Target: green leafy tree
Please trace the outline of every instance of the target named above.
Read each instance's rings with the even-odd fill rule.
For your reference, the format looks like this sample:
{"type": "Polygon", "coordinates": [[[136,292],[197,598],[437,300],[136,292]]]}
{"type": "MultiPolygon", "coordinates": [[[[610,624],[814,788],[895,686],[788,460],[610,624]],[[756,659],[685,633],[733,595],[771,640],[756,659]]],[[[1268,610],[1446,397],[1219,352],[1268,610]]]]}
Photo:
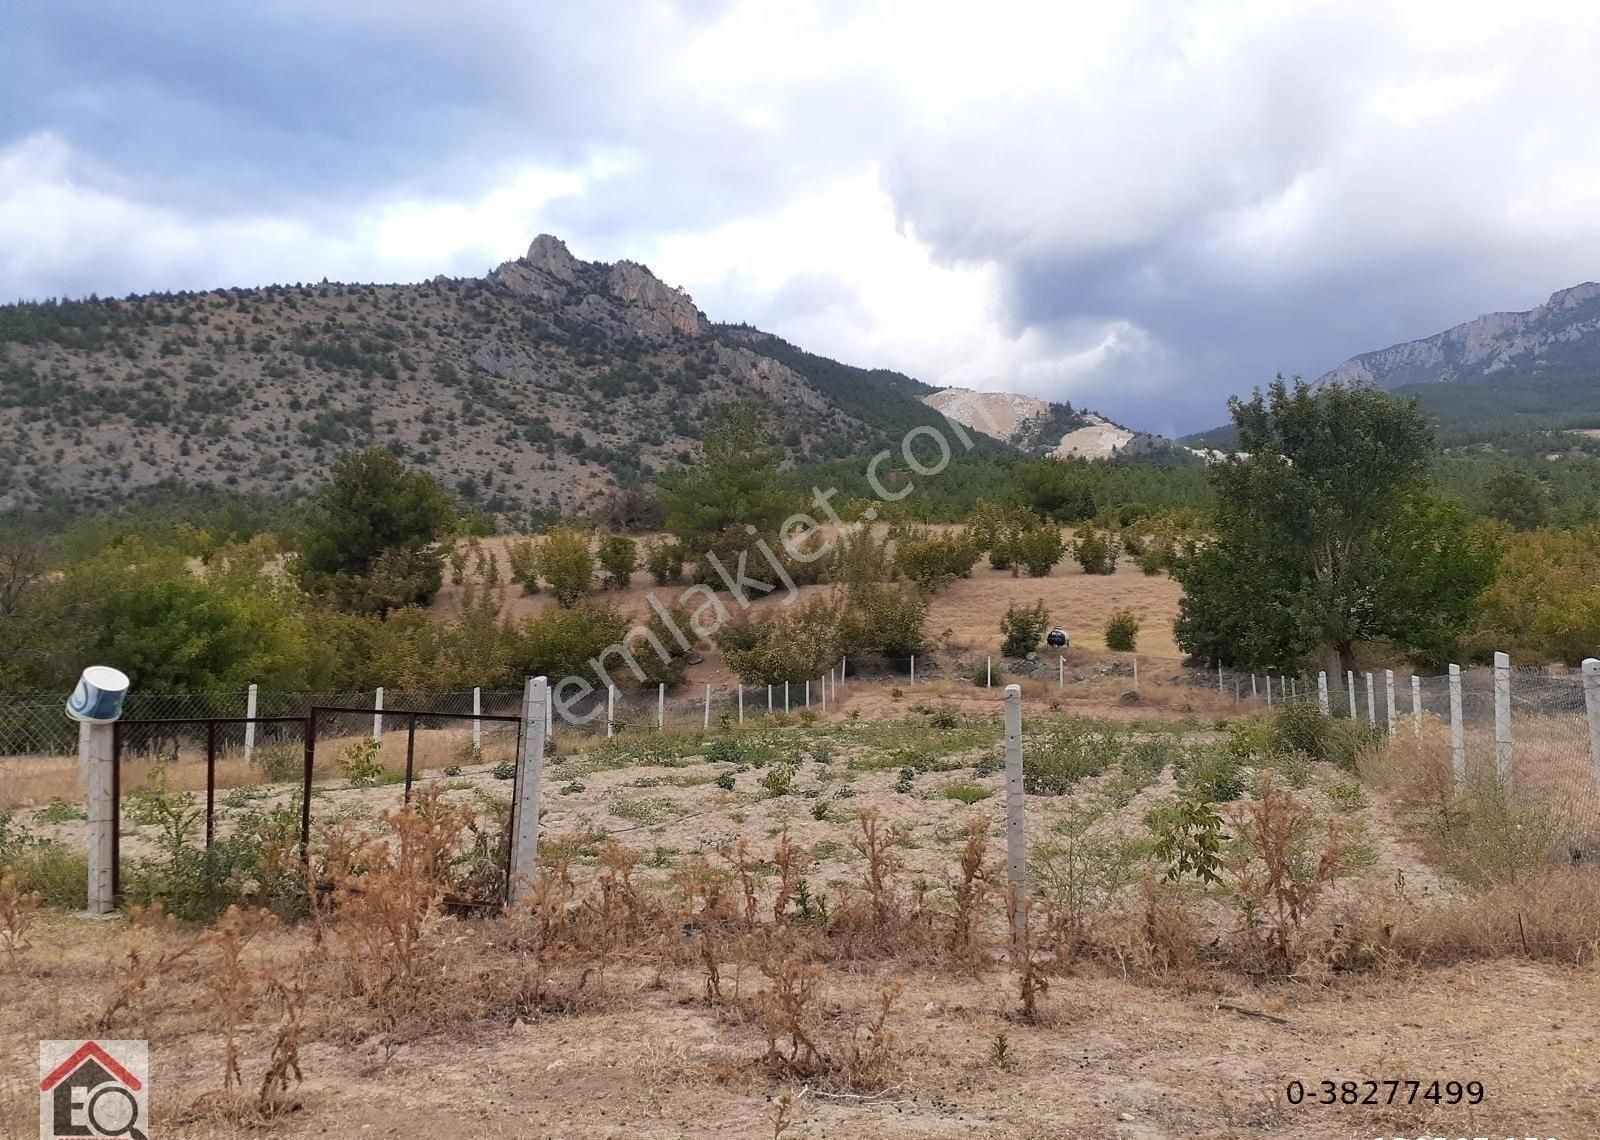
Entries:
{"type": "Polygon", "coordinates": [[[547,534],[540,546],[538,560],[542,576],[559,605],[570,608],[591,588],[594,572],[594,559],[585,536],[577,531],[564,527],[556,527],[547,534]]]}
{"type": "Polygon", "coordinates": [[[670,539],[662,539],[648,545],[645,560],[645,568],[651,575],[656,586],[664,586],[678,582],[682,576],[685,557],[682,545],[670,539]]]}
{"type": "Polygon", "coordinates": [[[631,577],[638,564],[637,546],[634,540],[626,536],[617,534],[606,534],[600,540],[597,553],[598,562],[605,573],[607,585],[617,589],[626,589],[631,583],[631,577]]]}
{"type": "Polygon", "coordinates": [[[1050,617],[1042,598],[1029,607],[1019,607],[1014,603],[1010,604],[1000,623],[1000,630],[1003,636],[1002,653],[1010,657],[1024,657],[1036,649],[1049,627],[1050,617]]]}
{"type": "Polygon", "coordinates": [[[838,597],[819,597],[785,606],[767,616],[743,615],[719,628],[715,639],[727,665],[747,684],[768,684],[805,681],[818,678],[840,657],[843,605],[838,597]]]}
{"type": "Polygon", "coordinates": [[[1086,525],[1078,531],[1073,550],[1074,556],[1085,574],[1098,575],[1107,575],[1115,573],[1117,552],[1112,538],[1086,525]]]}
{"type": "Polygon", "coordinates": [[[1240,454],[1211,468],[1218,504],[1214,535],[1182,558],[1177,575],[1185,590],[1176,627],[1178,644],[1193,655],[1250,669],[1329,656],[1330,667],[1353,669],[1357,643],[1387,638],[1432,660],[1466,628],[1474,599],[1493,577],[1494,540],[1463,512],[1435,503],[1423,493],[1433,437],[1414,400],[1401,402],[1367,386],[1286,384],[1281,378],[1249,401],[1230,400],[1240,454]]]}
{"type": "Polygon", "coordinates": [[[1517,530],[1533,530],[1548,524],[1550,515],[1548,497],[1543,484],[1525,472],[1514,469],[1506,469],[1495,473],[1485,482],[1484,495],[1486,513],[1517,530]]]}
{"type": "Polygon", "coordinates": [[[1131,611],[1122,610],[1115,613],[1108,622],[1105,631],[1104,638],[1107,648],[1114,651],[1130,652],[1136,648],[1137,636],[1140,626],[1139,620],[1131,611]]]}
{"type": "Polygon", "coordinates": [[[840,639],[842,648],[853,654],[872,652],[895,658],[904,658],[921,647],[925,640],[925,624],[929,603],[928,595],[921,589],[909,583],[864,583],[848,591],[841,619],[840,639]]]}
{"type": "Polygon", "coordinates": [[[379,447],[341,457],[332,467],[331,480],[315,497],[296,567],[302,585],[309,593],[327,595],[346,607],[384,613],[395,606],[430,601],[442,583],[444,556],[438,540],[447,533],[456,517],[455,506],[430,475],[408,470],[394,454],[379,447]],[[369,589],[356,580],[375,575],[380,581],[369,589]]]}
{"type": "Polygon", "coordinates": [[[1046,577],[1065,554],[1066,545],[1059,530],[1055,525],[1045,525],[1022,532],[1013,542],[1012,549],[1016,561],[1033,577],[1046,577]]]}

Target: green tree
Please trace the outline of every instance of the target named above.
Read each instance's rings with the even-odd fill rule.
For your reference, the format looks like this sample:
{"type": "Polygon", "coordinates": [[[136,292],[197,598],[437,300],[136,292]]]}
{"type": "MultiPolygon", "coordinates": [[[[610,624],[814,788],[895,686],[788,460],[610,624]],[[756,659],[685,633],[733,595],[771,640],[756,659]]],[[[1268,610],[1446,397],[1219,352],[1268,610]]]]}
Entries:
{"type": "Polygon", "coordinates": [[[1002,653],[1010,657],[1024,657],[1035,650],[1049,627],[1050,618],[1043,599],[1038,599],[1032,607],[1019,607],[1014,603],[1010,604],[1000,623],[1000,629],[1003,636],[1002,653]]]}
{"type": "Polygon", "coordinates": [[[1059,530],[1055,525],[1045,525],[1023,532],[1013,541],[1012,551],[1017,562],[1033,577],[1046,577],[1065,554],[1066,545],[1059,530]]]}
{"type": "Polygon", "coordinates": [[[774,543],[783,519],[792,512],[798,501],[781,487],[778,474],[782,450],[772,445],[754,406],[737,404],[719,410],[700,447],[696,462],[662,476],[660,497],[666,529],[681,540],[697,557],[702,551],[743,550],[758,537],[774,543]],[[747,534],[746,527],[755,527],[755,535],[747,534]]]}
{"type": "Polygon", "coordinates": [[[626,589],[631,583],[631,577],[638,564],[638,556],[636,542],[627,536],[616,534],[606,534],[600,540],[597,555],[599,564],[605,572],[607,584],[615,589],[626,589]]]}
{"type": "Polygon", "coordinates": [[[1185,591],[1176,628],[1178,644],[1194,655],[1247,669],[1286,664],[1328,654],[1340,670],[1352,668],[1358,642],[1386,638],[1432,658],[1464,629],[1474,598],[1492,578],[1494,545],[1464,513],[1435,504],[1423,493],[1433,438],[1414,401],[1398,401],[1367,386],[1288,384],[1281,378],[1249,401],[1230,400],[1240,454],[1211,468],[1218,504],[1214,535],[1182,558],[1176,574],[1185,591]]]}
{"type": "Polygon", "coordinates": [[[330,596],[338,604],[364,612],[385,612],[397,606],[430,601],[442,583],[443,553],[438,540],[447,533],[456,517],[455,506],[430,475],[408,470],[392,452],[376,448],[344,456],[333,465],[330,482],[315,496],[296,567],[302,586],[310,593],[330,596]],[[369,586],[360,581],[370,575],[378,580],[369,586]]]}
{"type": "Polygon", "coordinates": [[[1533,530],[1548,524],[1550,512],[1546,490],[1539,481],[1523,471],[1509,468],[1497,472],[1486,481],[1484,489],[1485,510],[1488,515],[1506,523],[1517,530],[1533,530]]]}
{"type": "Polygon", "coordinates": [[[1059,522],[1079,522],[1094,517],[1097,506],[1094,492],[1086,477],[1087,461],[1047,457],[1018,466],[1014,478],[1021,498],[1034,513],[1059,522]]]}
{"type": "Polygon", "coordinates": [[[538,561],[541,573],[560,606],[570,607],[590,589],[594,573],[594,559],[585,536],[577,531],[564,527],[556,527],[547,534],[539,548],[538,561]]]}

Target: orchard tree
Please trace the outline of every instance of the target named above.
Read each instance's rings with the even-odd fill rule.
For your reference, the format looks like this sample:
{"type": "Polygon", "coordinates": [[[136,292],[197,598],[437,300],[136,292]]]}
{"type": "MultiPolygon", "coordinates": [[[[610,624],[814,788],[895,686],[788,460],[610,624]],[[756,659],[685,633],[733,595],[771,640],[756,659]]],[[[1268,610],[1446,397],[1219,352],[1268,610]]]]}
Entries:
{"type": "Polygon", "coordinates": [[[690,556],[698,559],[705,551],[736,554],[762,537],[774,544],[783,519],[796,507],[796,498],[781,489],[777,479],[782,450],[772,445],[754,406],[737,404],[720,410],[701,444],[696,462],[662,476],[660,497],[666,529],[684,543],[690,556]]]}
{"type": "Polygon", "coordinates": [[[1326,657],[1330,670],[1353,669],[1355,646],[1362,641],[1391,640],[1423,660],[1438,662],[1468,625],[1474,600],[1492,579],[1498,551],[1491,533],[1464,512],[1437,502],[1424,492],[1433,439],[1415,401],[1399,401],[1370,386],[1288,384],[1281,378],[1248,401],[1229,400],[1240,453],[1214,466],[1211,476],[1218,503],[1214,534],[1181,559],[1176,573],[1185,590],[1176,627],[1178,644],[1193,655],[1247,669],[1326,657]]]}

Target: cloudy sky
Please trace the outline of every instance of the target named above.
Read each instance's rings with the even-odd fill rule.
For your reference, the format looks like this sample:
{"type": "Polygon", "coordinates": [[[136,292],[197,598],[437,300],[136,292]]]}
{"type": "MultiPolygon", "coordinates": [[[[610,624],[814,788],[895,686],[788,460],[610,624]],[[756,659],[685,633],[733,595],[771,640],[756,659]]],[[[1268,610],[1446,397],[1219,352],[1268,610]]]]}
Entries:
{"type": "Polygon", "coordinates": [[[1489,309],[1530,308],[1556,289],[1600,276],[1600,6],[1584,3],[1293,2],[972,4],[701,0],[534,4],[517,0],[257,0],[247,5],[51,1],[8,5],[0,50],[0,299],[322,279],[387,281],[484,272],[549,230],[587,259],[637,259],[690,292],[713,319],[751,322],[850,363],[896,367],[930,382],[1022,391],[1096,408],[1138,427],[1177,433],[1220,422],[1223,397],[1284,373],[1319,374],[1351,354],[1435,331],[1489,309]]]}

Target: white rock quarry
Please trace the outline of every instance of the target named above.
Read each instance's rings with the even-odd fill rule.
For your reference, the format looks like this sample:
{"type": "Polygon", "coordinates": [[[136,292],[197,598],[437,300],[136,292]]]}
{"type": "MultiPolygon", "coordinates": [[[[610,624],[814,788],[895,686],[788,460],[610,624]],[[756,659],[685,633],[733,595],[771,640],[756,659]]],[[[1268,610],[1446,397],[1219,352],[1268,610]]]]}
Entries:
{"type": "Polygon", "coordinates": [[[1082,417],[1091,422],[1086,425],[1064,435],[1051,454],[1059,458],[1075,458],[1108,459],[1113,457],[1134,438],[1136,433],[1108,422],[1093,413],[1082,413],[1082,417]]]}
{"type": "Polygon", "coordinates": [[[952,386],[927,395],[922,400],[949,419],[1003,442],[1012,442],[1028,423],[1049,416],[1050,410],[1048,402],[1024,395],[1000,392],[983,392],[952,386]]]}

